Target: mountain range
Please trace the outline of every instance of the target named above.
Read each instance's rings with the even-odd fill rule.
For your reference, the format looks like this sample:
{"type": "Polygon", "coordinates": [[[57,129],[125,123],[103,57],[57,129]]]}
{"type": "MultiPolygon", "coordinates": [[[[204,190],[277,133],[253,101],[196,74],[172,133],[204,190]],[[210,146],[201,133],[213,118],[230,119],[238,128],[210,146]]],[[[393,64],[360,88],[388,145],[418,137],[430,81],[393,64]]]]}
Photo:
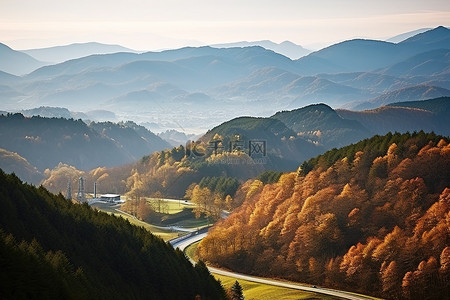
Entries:
{"type": "Polygon", "coordinates": [[[224,48],[243,47],[260,46],[266,49],[271,50],[278,53],[290,58],[294,60],[302,57],[312,52],[299,45],[293,43],[289,41],[285,41],[281,43],[275,43],[271,41],[267,40],[261,41],[255,41],[251,42],[245,41],[231,43],[219,44],[214,44],[210,47],[219,48],[224,48]]]}
{"type": "MultiPolygon", "coordinates": [[[[67,113],[70,117],[73,113],[63,109],[42,108],[36,111],[53,112],[52,118],[36,117],[25,117],[21,114],[8,114],[0,117],[0,148],[4,149],[2,153],[2,168],[17,174],[25,181],[31,180],[36,184],[51,173],[43,174],[44,170],[56,170],[61,167],[59,163],[72,166],[81,171],[93,170],[99,167],[114,167],[125,166],[126,171],[120,169],[107,171],[111,179],[119,178],[126,183],[126,174],[135,168],[139,172],[148,172],[147,159],[143,156],[151,156],[153,174],[160,172],[159,167],[168,172],[167,167],[157,161],[168,160],[175,170],[186,167],[195,170],[195,175],[184,171],[179,171],[187,176],[182,182],[183,188],[170,190],[170,196],[182,197],[187,186],[195,180],[218,173],[246,180],[264,170],[292,171],[304,161],[333,148],[341,147],[375,135],[381,135],[391,132],[433,132],[450,137],[450,126],[447,121],[450,110],[450,96],[428,100],[411,102],[398,102],[375,109],[362,111],[336,110],[325,104],[308,105],[299,109],[280,111],[269,117],[242,117],[234,118],[212,128],[197,140],[193,150],[186,140],[193,140],[197,137],[172,130],[156,135],[134,122],[90,122],[86,124],[80,120],[55,118],[56,112],[67,113]],[[226,164],[229,159],[248,161],[252,158],[251,143],[264,143],[264,152],[255,153],[258,162],[243,169],[237,164],[226,164]],[[199,147],[199,153],[205,151],[206,155],[195,156],[195,147],[199,147]],[[169,160],[172,155],[177,160],[169,160]],[[185,155],[189,160],[183,161],[185,155]]],[[[116,182],[110,186],[118,188],[123,184],[116,182]]],[[[169,191],[166,184],[160,184],[167,187],[159,192],[169,191]]],[[[126,187],[122,186],[119,190],[124,191],[126,187]]]]}
{"type": "Polygon", "coordinates": [[[1,110],[16,111],[43,106],[65,107],[73,111],[107,110],[115,114],[118,120],[133,120],[138,123],[158,123],[162,131],[173,129],[188,133],[205,131],[223,122],[242,115],[268,116],[279,110],[294,109],[313,103],[325,103],[335,108],[360,109],[375,108],[391,102],[421,100],[449,95],[450,85],[450,30],[441,26],[415,35],[397,43],[358,39],[341,42],[294,60],[268,49],[258,46],[224,48],[202,47],[189,47],[165,51],[140,53],[126,52],[90,55],[56,64],[44,66],[25,75],[41,63],[31,58],[20,60],[15,71],[10,68],[15,60],[11,55],[25,55],[6,46],[2,47],[0,57],[11,57],[0,63],[0,68],[22,76],[0,73],[0,77],[4,79],[0,85],[1,110]],[[424,89],[434,92],[428,94],[424,89]]]}
{"type": "Polygon", "coordinates": [[[128,52],[137,53],[138,51],[134,50],[118,45],[114,45],[104,44],[93,42],[86,43],[76,43],[68,45],[34,49],[22,50],[20,51],[29,55],[37,60],[50,64],[61,63],[68,60],[75,59],[87,56],[94,55],[113,53],[122,52],[128,52]]]}

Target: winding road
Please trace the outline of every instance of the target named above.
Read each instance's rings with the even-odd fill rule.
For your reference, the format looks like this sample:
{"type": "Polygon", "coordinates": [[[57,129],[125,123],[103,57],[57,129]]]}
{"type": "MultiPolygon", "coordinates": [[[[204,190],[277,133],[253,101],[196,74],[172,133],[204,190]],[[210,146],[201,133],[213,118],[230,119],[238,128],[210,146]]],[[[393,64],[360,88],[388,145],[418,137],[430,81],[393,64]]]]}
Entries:
{"type": "MultiPolygon", "coordinates": [[[[330,289],[299,284],[257,277],[233,272],[227,271],[220,269],[208,267],[211,273],[230,277],[238,279],[270,285],[311,292],[324,294],[337,297],[344,299],[355,300],[364,300],[373,299],[375,298],[343,291],[334,290],[330,289]]],[[[174,248],[178,248],[183,251],[190,245],[201,240],[207,236],[207,232],[194,232],[184,238],[179,238],[175,240],[171,243],[174,248]]],[[[195,263],[190,257],[191,262],[195,263]]]]}

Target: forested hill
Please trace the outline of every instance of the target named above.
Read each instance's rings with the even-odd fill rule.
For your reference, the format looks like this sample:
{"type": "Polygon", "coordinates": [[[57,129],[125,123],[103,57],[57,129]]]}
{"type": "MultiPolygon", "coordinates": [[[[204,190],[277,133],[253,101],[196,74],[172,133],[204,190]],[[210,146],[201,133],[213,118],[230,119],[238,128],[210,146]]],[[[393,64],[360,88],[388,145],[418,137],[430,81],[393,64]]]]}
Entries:
{"type": "Polygon", "coordinates": [[[316,141],[318,144],[323,145],[326,150],[337,147],[341,147],[355,142],[368,137],[375,133],[371,130],[363,126],[360,122],[343,118],[339,116],[337,112],[327,105],[323,104],[307,105],[301,108],[289,111],[281,111],[272,116],[271,118],[280,120],[288,127],[294,131],[296,135],[300,136],[312,141],[316,141]]]}
{"type": "Polygon", "coordinates": [[[81,120],[58,118],[46,118],[38,116],[26,117],[19,113],[15,114],[0,115],[0,148],[16,153],[28,160],[30,164],[42,171],[56,167],[61,162],[74,166],[80,169],[90,169],[100,166],[112,167],[136,161],[145,155],[171,147],[169,144],[143,127],[131,122],[115,124],[110,122],[98,123],[93,122],[88,125],[81,120]]]}
{"type": "Polygon", "coordinates": [[[317,145],[301,136],[297,136],[297,132],[288,127],[280,120],[273,118],[239,117],[223,123],[210,130],[202,137],[198,140],[207,143],[217,137],[226,150],[230,150],[230,144],[240,144],[243,151],[249,153],[249,143],[262,140],[266,142],[267,160],[267,168],[281,170],[293,170],[292,167],[304,160],[323,152],[326,149],[321,145],[317,145]]]}
{"type": "Polygon", "coordinates": [[[199,256],[210,263],[243,272],[266,276],[277,277],[346,290],[351,290],[391,299],[450,299],[450,233],[449,229],[450,199],[450,138],[421,132],[412,134],[391,134],[374,137],[340,149],[334,149],[303,164],[298,171],[282,175],[277,183],[264,185],[257,180],[241,186],[236,193],[245,197],[243,204],[226,219],[216,224],[198,248],[199,256]]]}
{"type": "Polygon", "coordinates": [[[60,196],[50,194],[46,189],[24,184],[14,175],[7,175],[0,169],[0,295],[3,299],[196,299],[197,294],[203,299],[224,299],[224,293],[222,287],[209,273],[203,263],[193,267],[181,251],[175,250],[159,238],[154,236],[142,228],[131,225],[128,221],[92,209],[87,205],[74,204],[60,196]]]}

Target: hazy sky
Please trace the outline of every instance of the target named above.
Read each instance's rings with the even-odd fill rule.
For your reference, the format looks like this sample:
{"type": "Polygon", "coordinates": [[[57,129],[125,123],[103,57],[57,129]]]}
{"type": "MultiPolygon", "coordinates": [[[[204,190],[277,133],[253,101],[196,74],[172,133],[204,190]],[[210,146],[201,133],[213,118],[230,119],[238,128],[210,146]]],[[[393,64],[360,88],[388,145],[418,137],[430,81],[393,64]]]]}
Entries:
{"type": "Polygon", "coordinates": [[[56,0],[0,0],[0,41],[15,49],[27,49],[82,42],[95,41],[104,43],[117,44],[139,50],[152,50],[190,45],[194,46],[247,40],[251,41],[268,39],[277,42],[288,40],[310,48],[316,48],[347,39],[360,38],[385,39],[406,32],[422,28],[431,28],[441,25],[450,27],[450,0],[380,0],[374,1],[352,0],[206,0],[78,0],[74,1],[56,0]]]}

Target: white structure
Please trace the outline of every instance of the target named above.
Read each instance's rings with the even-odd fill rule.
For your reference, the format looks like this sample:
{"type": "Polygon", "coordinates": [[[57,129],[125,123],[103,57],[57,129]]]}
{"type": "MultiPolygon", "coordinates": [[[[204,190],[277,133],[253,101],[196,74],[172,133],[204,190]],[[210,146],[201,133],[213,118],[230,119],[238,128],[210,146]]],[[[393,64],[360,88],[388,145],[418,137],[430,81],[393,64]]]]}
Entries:
{"type": "Polygon", "coordinates": [[[100,200],[113,203],[114,202],[118,202],[122,199],[120,199],[120,195],[116,194],[104,194],[100,196],[100,200]]]}
{"type": "Polygon", "coordinates": [[[85,179],[83,177],[79,177],[78,186],[77,200],[80,202],[86,202],[85,191],[85,179]]]}
{"type": "Polygon", "coordinates": [[[71,180],[69,177],[67,187],[67,194],[66,199],[71,200],[72,200],[72,191],[71,184],[71,180]]]}

